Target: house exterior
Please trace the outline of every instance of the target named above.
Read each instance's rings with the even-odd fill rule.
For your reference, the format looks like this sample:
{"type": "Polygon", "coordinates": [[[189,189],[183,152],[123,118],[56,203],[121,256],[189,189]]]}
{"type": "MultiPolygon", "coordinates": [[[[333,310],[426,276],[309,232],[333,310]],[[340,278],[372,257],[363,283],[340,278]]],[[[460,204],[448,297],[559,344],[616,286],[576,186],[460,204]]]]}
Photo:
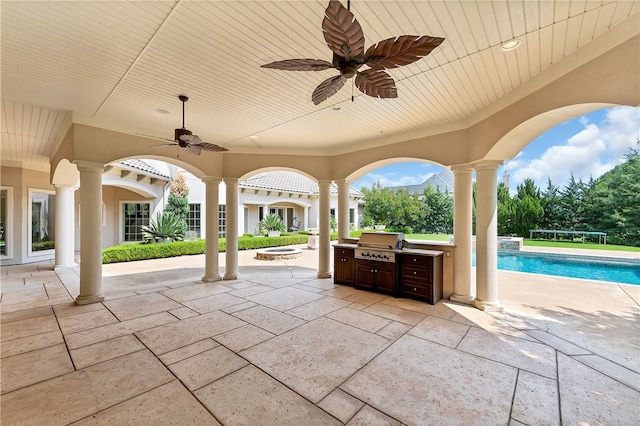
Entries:
{"type": "MultiPolygon", "coordinates": [[[[74,186],[65,188],[49,185],[47,173],[21,168],[3,167],[0,209],[0,250],[0,261],[2,265],[25,264],[54,258],[55,236],[65,219],[73,221],[74,251],[80,250],[80,213],[82,209],[82,199],[74,186]],[[66,212],[62,217],[56,217],[56,200],[69,195],[73,197],[74,210],[66,212]]],[[[105,165],[102,175],[102,247],[143,240],[140,227],[148,224],[155,215],[163,211],[169,195],[171,175],[179,171],[174,167],[165,167],[163,162],[129,159],[105,165]]],[[[290,232],[296,223],[299,230],[319,227],[319,188],[315,181],[298,173],[287,171],[270,171],[257,174],[239,183],[238,212],[238,235],[256,233],[259,221],[271,213],[279,215],[290,232]]],[[[182,170],[190,189],[188,198],[190,210],[187,220],[191,237],[204,238],[207,226],[205,214],[206,208],[205,184],[193,175],[182,170]]],[[[363,194],[351,187],[349,193],[349,227],[357,230],[363,211],[363,194]]],[[[225,237],[227,216],[225,183],[220,184],[217,227],[219,237],[225,237]]],[[[336,216],[338,188],[334,183],[330,189],[330,206],[332,215],[336,216]]]]}

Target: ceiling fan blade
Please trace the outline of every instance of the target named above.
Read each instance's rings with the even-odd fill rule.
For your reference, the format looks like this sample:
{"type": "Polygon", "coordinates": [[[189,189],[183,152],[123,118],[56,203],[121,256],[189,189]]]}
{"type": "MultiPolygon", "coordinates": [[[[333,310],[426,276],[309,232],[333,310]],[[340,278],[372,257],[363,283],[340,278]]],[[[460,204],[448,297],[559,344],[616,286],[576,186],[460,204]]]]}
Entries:
{"type": "Polygon", "coordinates": [[[263,65],[261,65],[262,68],[266,68],[290,71],[319,71],[333,68],[333,64],[327,61],[316,59],[291,59],[287,60],[282,60],[263,65]]]}
{"type": "Polygon", "coordinates": [[[393,68],[410,64],[426,56],[443,42],[444,38],[437,37],[404,35],[394,38],[389,38],[369,47],[366,52],[364,58],[364,63],[372,68],[377,70],[393,68]]]}
{"type": "Polygon", "coordinates": [[[150,138],[172,142],[175,140],[171,139],[163,138],[151,135],[136,133],[136,135],[150,138]]]}
{"type": "Polygon", "coordinates": [[[179,136],[179,139],[184,142],[191,143],[196,143],[201,142],[201,139],[196,135],[188,134],[184,134],[179,136]]]}
{"type": "Polygon", "coordinates": [[[159,144],[155,145],[149,146],[149,148],[153,148],[153,149],[166,147],[178,145],[176,144],[178,143],[174,142],[172,143],[159,144]]]}
{"type": "Polygon", "coordinates": [[[312,100],[315,105],[317,105],[336,93],[340,90],[347,80],[346,78],[341,75],[339,75],[330,78],[324,81],[319,85],[317,86],[312,95],[312,100]]]}
{"type": "Polygon", "coordinates": [[[364,45],[365,41],[362,29],[360,25],[351,12],[342,5],[340,1],[336,0],[331,0],[325,12],[325,16],[322,23],[323,34],[327,44],[332,51],[348,60],[356,58],[364,53],[364,45]]]}
{"type": "Polygon", "coordinates": [[[368,69],[357,74],[355,81],[355,83],[359,90],[370,96],[380,98],[397,98],[398,96],[395,82],[391,76],[384,71],[380,70],[368,69]]]}
{"type": "Polygon", "coordinates": [[[201,148],[198,146],[189,144],[189,145],[182,147],[180,147],[181,150],[189,154],[196,155],[200,155],[201,151],[201,148]]]}
{"type": "Polygon", "coordinates": [[[213,152],[224,152],[229,150],[221,146],[206,142],[202,142],[194,143],[190,143],[189,146],[192,147],[197,147],[203,150],[213,152]]]}

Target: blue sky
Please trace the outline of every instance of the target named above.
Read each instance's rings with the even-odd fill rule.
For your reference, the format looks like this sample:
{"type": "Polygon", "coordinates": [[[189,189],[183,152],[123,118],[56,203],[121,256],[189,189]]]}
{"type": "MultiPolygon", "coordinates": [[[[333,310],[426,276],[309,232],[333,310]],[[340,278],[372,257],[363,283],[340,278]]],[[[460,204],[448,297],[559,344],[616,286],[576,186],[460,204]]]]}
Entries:
{"type": "MultiPolygon", "coordinates": [[[[577,179],[588,180],[591,176],[595,179],[614,167],[622,161],[629,148],[636,147],[636,140],[640,138],[640,108],[626,107],[616,107],[599,110],[567,121],[553,128],[536,138],[511,160],[506,162],[498,171],[499,180],[506,170],[510,176],[510,188],[513,193],[517,185],[530,177],[543,190],[546,186],[547,179],[550,177],[554,185],[562,187],[567,183],[571,174],[577,179]]],[[[421,183],[433,173],[441,171],[442,167],[431,164],[413,162],[394,164],[377,169],[357,180],[351,185],[359,189],[363,186],[370,186],[378,181],[384,186],[393,186],[417,184],[421,183]]]]}

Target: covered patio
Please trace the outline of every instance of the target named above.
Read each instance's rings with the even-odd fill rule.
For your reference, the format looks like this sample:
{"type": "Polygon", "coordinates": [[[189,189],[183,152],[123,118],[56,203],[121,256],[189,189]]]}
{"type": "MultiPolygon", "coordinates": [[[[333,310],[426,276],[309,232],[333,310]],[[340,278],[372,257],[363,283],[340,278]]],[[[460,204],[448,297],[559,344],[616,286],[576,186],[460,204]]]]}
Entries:
{"type": "Polygon", "coordinates": [[[254,259],[255,252],[240,252],[241,280],[201,283],[203,255],[104,266],[105,301],[80,307],[73,302],[79,290],[78,269],[54,273],[52,262],[2,268],[2,424],[221,424],[230,425],[369,424],[404,425],[449,424],[633,424],[639,417],[640,384],[637,328],[640,287],[499,271],[501,298],[507,312],[489,314],[464,304],[442,301],[436,305],[390,297],[333,284],[332,279],[316,279],[316,254],[304,249],[302,259],[266,262],[254,259]]]}

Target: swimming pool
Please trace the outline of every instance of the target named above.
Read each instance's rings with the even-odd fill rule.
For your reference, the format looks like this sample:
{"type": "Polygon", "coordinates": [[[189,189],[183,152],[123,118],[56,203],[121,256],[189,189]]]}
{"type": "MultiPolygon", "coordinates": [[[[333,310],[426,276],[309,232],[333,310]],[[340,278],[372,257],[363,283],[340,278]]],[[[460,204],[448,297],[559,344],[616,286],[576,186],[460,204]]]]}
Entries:
{"type": "MultiPolygon", "coordinates": [[[[555,254],[524,252],[512,252],[498,251],[498,269],[514,271],[595,280],[640,285],[640,259],[622,259],[618,258],[555,254]]],[[[473,257],[473,264],[475,267],[475,251],[473,257]]]]}

